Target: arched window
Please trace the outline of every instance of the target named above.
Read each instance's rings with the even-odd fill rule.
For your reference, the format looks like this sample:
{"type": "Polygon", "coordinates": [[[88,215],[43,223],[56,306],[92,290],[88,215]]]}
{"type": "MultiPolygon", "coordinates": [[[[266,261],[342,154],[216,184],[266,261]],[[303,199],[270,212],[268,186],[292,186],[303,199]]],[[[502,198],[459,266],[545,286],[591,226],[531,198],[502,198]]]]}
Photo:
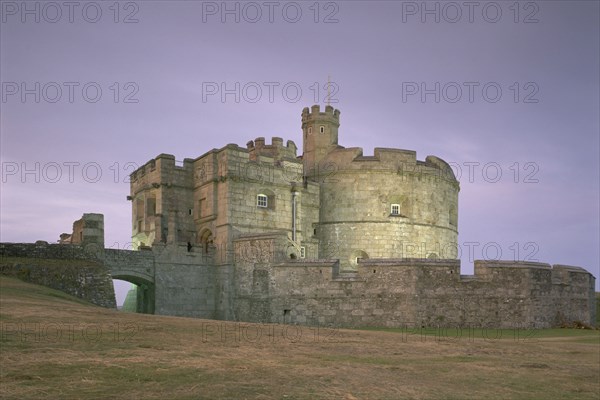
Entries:
{"type": "Polygon", "coordinates": [[[324,126],[320,126],[320,132],[322,135],[325,131],[325,127],[324,126]]]}

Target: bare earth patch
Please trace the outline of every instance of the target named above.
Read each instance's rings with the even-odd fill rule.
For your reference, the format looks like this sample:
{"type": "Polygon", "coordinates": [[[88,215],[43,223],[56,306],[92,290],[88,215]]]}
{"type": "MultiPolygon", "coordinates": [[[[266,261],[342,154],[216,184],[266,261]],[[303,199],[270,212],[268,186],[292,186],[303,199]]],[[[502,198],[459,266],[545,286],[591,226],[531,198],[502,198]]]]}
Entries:
{"type": "Polygon", "coordinates": [[[0,399],[83,399],[96,398],[129,399],[488,399],[600,399],[600,332],[596,330],[552,330],[529,332],[525,335],[502,331],[501,339],[484,339],[479,331],[460,336],[364,330],[342,330],[267,324],[263,325],[124,313],[84,304],[62,293],[7,278],[0,278],[0,399]]]}

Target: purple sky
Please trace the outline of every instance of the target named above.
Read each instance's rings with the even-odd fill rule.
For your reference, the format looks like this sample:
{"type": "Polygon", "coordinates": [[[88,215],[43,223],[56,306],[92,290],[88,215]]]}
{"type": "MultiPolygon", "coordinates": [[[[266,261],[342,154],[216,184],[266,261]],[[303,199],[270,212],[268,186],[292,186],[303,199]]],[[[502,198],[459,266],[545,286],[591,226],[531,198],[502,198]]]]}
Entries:
{"type": "MultiPolygon", "coordinates": [[[[7,242],[55,241],[85,212],[104,213],[107,247],[127,248],[131,231],[128,172],[161,153],[174,154],[178,160],[194,158],[211,149],[264,136],[294,140],[301,150],[300,114],[303,107],[325,103],[327,76],[337,85],[332,104],[341,110],[340,145],[364,147],[364,155],[372,155],[374,146],[416,150],[418,159],[435,154],[460,169],[459,230],[463,273],[472,273],[471,247],[476,259],[497,258],[496,249],[502,250],[502,259],[525,259],[582,266],[599,278],[599,16],[598,1],[499,2],[476,2],[471,10],[461,2],[342,1],[318,3],[318,16],[313,2],[226,3],[231,13],[225,13],[221,2],[180,1],[121,2],[117,12],[113,2],[76,2],[72,9],[59,3],[2,1],[0,11],[1,148],[2,176],[0,241],[7,242]],[[221,84],[231,91],[222,100],[221,84]]],[[[117,288],[120,304],[128,284],[117,288]]]]}

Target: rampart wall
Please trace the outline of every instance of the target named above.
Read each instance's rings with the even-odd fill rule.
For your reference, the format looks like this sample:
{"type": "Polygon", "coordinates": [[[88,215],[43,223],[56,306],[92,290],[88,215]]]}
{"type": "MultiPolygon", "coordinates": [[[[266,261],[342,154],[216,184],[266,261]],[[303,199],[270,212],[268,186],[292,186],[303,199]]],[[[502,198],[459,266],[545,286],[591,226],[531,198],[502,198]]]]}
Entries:
{"type": "MultiPolygon", "coordinates": [[[[347,272],[340,268],[339,263],[331,260],[285,261],[275,253],[263,252],[260,259],[247,260],[236,250],[237,262],[235,273],[235,316],[246,321],[349,327],[378,326],[398,327],[405,326],[462,326],[508,328],[516,327],[543,328],[572,324],[576,321],[591,325],[595,323],[594,277],[582,268],[536,263],[504,261],[500,262],[476,261],[474,276],[460,276],[460,260],[394,259],[373,259],[359,260],[357,271],[347,272]]],[[[244,247],[243,240],[237,240],[238,248],[244,247]]]]}

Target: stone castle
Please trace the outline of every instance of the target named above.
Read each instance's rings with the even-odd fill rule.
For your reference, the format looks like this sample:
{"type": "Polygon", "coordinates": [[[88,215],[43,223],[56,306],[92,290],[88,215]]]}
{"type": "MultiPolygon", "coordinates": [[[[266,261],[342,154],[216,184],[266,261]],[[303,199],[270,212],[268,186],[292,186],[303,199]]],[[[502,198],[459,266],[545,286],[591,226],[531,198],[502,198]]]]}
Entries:
{"type": "Polygon", "coordinates": [[[270,145],[261,137],[247,143],[244,149],[233,143],[177,165],[174,156],[161,154],[131,174],[133,243],[138,249],[179,248],[185,259],[172,268],[186,266],[185,257],[201,254],[205,265],[194,270],[183,286],[175,285],[169,295],[155,298],[155,311],[162,313],[234,320],[348,326],[378,325],[395,327],[404,323],[471,323],[510,326],[522,324],[546,327],[573,320],[594,323],[594,277],[583,268],[511,261],[475,261],[475,276],[461,276],[457,252],[459,183],[448,163],[433,155],[419,162],[414,151],[375,147],[374,156],[364,156],[361,148],[345,148],[337,143],[341,112],[328,105],[323,112],[315,105],[302,111],[303,154],[298,157],[296,143],[273,137],[270,145]],[[175,292],[189,286],[189,297],[175,292]],[[198,302],[202,307],[190,310],[191,303],[198,302]]]}
{"type": "Polygon", "coordinates": [[[104,249],[103,222],[100,214],[87,214],[74,224],[73,235],[61,234],[61,244],[51,245],[1,244],[0,254],[17,257],[33,252],[43,255],[76,254],[76,258],[90,258],[103,265],[112,278],[128,280],[138,285],[137,310],[141,312],[214,319],[346,327],[379,326],[395,327],[424,326],[520,327],[537,328],[579,323],[595,325],[595,278],[583,268],[518,261],[475,261],[475,275],[461,275],[457,253],[459,184],[448,163],[432,155],[419,162],[414,151],[375,147],[374,156],[364,156],[361,148],[345,148],[337,143],[341,112],[328,105],[323,112],[317,104],[302,111],[303,154],[298,157],[295,143],[274,137],[268,145],[263,137],[247,142],[245,149],[233,143],[180,163],[171,155],[161,154],[131,174],[132,238],[135,251],[104,249]]]}
{"type": "Polygon", "coordinates": [[[338,144],[338,129],[340,125],[340,112],[329,106],[322,113],[317,105],[310,110],[306,108],[302,112],[303,154],[298,157],[295,143],[274,137],[269,145],[262,137],[248,142],[245,149],[233,144],[210,151],[196,159],[185,159],[180,167],[171,155],[159,155],[131,175],[131,199],[133,203],[133,242],[135,247],[151,246],[155,243],[188,243],[207,252],[214,250],[219,260],[233,262],[227,255],[227,249],[233,249],[235,240],[250,235],[282,235],[287,239],[286,254],[290,259],[339,259],[343,271],[357,271],[359,260],[399,258],[456,258],[457,240],[457,213],[459,184],[448,164],[433,155],[417,162],[415,151],[376,148],[373,156],[363,156],[362,148],[344,148],[338,144]]]}

